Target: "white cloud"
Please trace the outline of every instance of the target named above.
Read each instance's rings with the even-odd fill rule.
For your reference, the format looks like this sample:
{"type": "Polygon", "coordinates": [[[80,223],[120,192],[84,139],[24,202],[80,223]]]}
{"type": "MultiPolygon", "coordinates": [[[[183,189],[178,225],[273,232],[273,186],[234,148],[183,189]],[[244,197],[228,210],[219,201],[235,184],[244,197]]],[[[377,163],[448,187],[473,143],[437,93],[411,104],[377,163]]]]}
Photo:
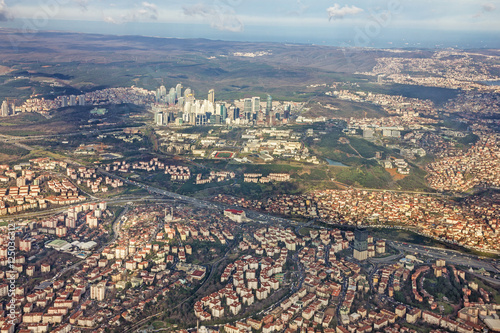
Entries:
{"type": "Polygon", "coordinates": [[[155,4],[144,1],[143,3],[142,1],[142,6],[146,8],[148,8],[154,11],[157,11],[157,5],[155,4]]]}
{"type": "Polygon", "coordinates": [[[13,17],[13,15],[10,10],[6,5],[4,0],[0,0],[0,21],[7,21],[12,19],[13,17]]]}
{"type": "Polygon", "coordinates": [[[114,18],[110,16],[107,16],[103,18],[103,21],[108,23],[117,24],[119,23],[114,19],[114,18]]]}
{"type": "Polygon", "coordinates": [[[202,3],[199,3],[194,5],[188,6],[183,6],[183,11],[185,16],[194,17],[200,17],[209,23],[212,28],[223,31],[240,32],[244,30],[244,25],[242,21],[237,17],[235,11],[231,8],[227,6],[217,5],[210,6],[202,3]]]}
{"type": "Polygon", "coordinates": [[[110,23],[117,24],[121,24],[127,22],[140,22],[154,20],[154,21],[158,20],[159,15],[157,6],[155,4],[143,1],[141,4],[141,7],[130,10],[118,16],[117,15],[113,16],[108,16],[104,17],[104,21],[110,23]]]}
{"type": "Polygon", "coordinates": [[[484,13],[495,11],[496,7],[495,4],[491,3],[485,3],[481,5],[481,11],[480,11],[472,16],[473,18],[477,19],[483,16],[484,13]]]}
{"type": "Polygon", "coordinates": [[[482,10],[485,12],[490,12],[495,10],[496,8],[495,4],[491,3],[486,3],[482,5],[482,10]]]}
{"type": "Polygon", "coordinates": [[[149,16],[151,19],[156,20],[158,19],[158,9],[156,5],[157,4],[150,3],[145,1],[141,3],[143,7],[141,10],[144,14],[143,15],[149,16]]]}
{"type": "Polygon", "coordinates": [[[330,20],[342,19],[343,18],[347,15],[354,15],[363,12],[363,9],[360,8],[353,5],[349,7],[348,5],[342,6],[341,8],[339,4],[335,3],[334,5],[326,9],[330,20]]]}

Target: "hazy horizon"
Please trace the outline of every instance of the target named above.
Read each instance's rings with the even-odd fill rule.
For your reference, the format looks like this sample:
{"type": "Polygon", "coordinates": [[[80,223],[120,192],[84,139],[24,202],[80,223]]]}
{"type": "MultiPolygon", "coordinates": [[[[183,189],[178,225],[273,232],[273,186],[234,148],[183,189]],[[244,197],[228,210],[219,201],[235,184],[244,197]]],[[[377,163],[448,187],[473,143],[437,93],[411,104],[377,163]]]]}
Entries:
{"type": "Polygon", "coordinates": [[[298,0],[294,1],[276,0],[271,2],[239,0],[222,0],[174,1],[168,2],[127,0],[119,3],[101,0],[48,0],[40,2],[32,0],[0,0],[0,27],[19,29],[23,31],[45,31],[50,30],[70,32],[186,38],[202,38],[232,41],[269,42],[384,48],[397,47],[414,47],[437,48],[448,47],[463,48],[500,48],[500,22],[497,18],[500,0],[479,2],[467,0],[453,1],[449,0],[423,1],[418,4],[400,0],[377,1],[373,0],[362,0],[346,2],[298,0]]]}

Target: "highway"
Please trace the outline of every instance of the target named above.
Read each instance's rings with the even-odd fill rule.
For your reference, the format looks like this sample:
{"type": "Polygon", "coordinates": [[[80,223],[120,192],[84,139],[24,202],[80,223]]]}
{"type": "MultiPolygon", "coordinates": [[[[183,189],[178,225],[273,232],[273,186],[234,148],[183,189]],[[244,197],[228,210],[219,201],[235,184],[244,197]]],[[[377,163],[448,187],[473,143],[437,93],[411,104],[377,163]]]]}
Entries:
{"type": "MultiPolygon", "coordinates": [[[[399,250],[412,251],[418,254],[425,255],[435,259],[443,259],[452,264],[470,267],[477,269],[483,268],[488,271],[498,274],[500,270],[495,266],[500,264],[498,260],[481,260],[476,256],[462,253],[458,251],[418,245],[413,244],[407,245],[401,242],[387,240],[387,244],[399,250]]],[[[195,198],[189,197],[150,186],[115,175],[99,168],[98,169],[100,172],[111,177],[116,177],[126,183],[140,187],[150,192],[169,197],[186,202],[198,207],[217,209],[223,210],[229,208],[242,209],[238,207],[231,207],[218,203],[209,202],[195,198]]],[[[246,210],[246,215],[250,218],[268,223],[278,223],[287,226],[296,224],[292,221],[284,218],[271,216],[267,214],[246,210]]],[[[312,225],[313,220],[304,225],[296,226],[296,233],[300,227],[308,226],[315,228],[323,228],[312,225]]],[[[392,260],[398,259],[398,256],[389,258],[392,260]]]]}
{"type": "MultiPolygon", "coordinates": [[[[486,259],[452,250],[406,243],[397,241],[387,240],[387,245],[399,250],[400,254],[378,259],[369,259],[375,266],[372,272],[375,272],[377,264],[386,264],[400,259],[402,252],[430,258],[426,261],[429,263],[437,259],[444,259],[448,263],[477,270],[482,269],[493,273],[491,277],[480,275],[478,276],[492,283],[500,285],[500,280],[495,278],[500,272],[498,268],[500,264],[498,260],[486,259]]],[[[241,209],[243,208],[208,201],[183,195],[131,180],[109,172],[97,166],[98,171],[104,175],[122,180],[124,183],[141,188],[154,195],[144,197],[136,196],[123,197],[107,200],[108,204],[116,204],[127,203],[131,201],[149,200],[157,202],[163,201],[157,195],[189,204],[201,208],[224,210],[228,208],[241,209]]],[[[254,220],[268,224],[280,224],[284,226],[294,226],[297,233],[300,228],[308,226],[312,228],[324,228],[313,224],[314,220],[310,221],[306,224],[297,225],[295,221],[254,211],[245,210],[247,216],[254,220]]],[[[211,279],[218,265],[227,255],[234,246],[236,240],[223,257],[210,265],[210,269],[206,279],[191,296],[175,306],[177,308],[197,295],[207,281],[211,279]]],[[[298,281],[291,285],[291,293],[301,288],[305,275],[296,255],[291,259],[299,266],[298,281]]],[[[30,217],[63,212],[68,207],[62,207],[41,212],[30,213],[8,217],[13,218],[30,217]]],[[[130,206],[126,205],[124,211],[115,220],[113,224],[113,236],[112,243],[118,237],[123,216],[128,212],[130,206]]],[[[139,328],[150,320],[164,313],[160,312],[137,322],[123,332],[131,332],[139,328]]],[[[54,281],[69,270],[78,266],[80,262],[64,269],[55,276],[54,281]]],[[[345,296],[347,282],[344,280],[342,292],[339,298],[341,302],[345,296]]],[[[270,311],[274,305],[264,310],[261,311],[270,311]]],[[[335,227],[332,225],[325,228],[335,227]]]]}
{"type": "MultiPolygon", "coordinates": [[[[169,197],[181,201],[191,204],[196,207],[205,208],[218,209],[222,210],[230,208],[235,209],[243,209],[239,207],[230,206],[219,203],[211,202],[191,197],[168,191],[125,178],[112,173],[108,172],[101,168],[96,168],[99,172],[105,175],[119,179],[127,184],[137,186],[146,190],[151,193],[169,197]]],[[[246,216],[255,220],[263,221],[267,223],[279,223],[287,226],[295,223],[292,221],[284,218],[272,216],[258,212],[245,210],[246,216]]]]}
{"type": "MultiPolygon", "coordinates": [[[[433,259],[443,259],[452,264],[462,266],[471,267],[474,269],[479,269],[483,268],[488,271],[498,275],[500,272],[500,261],[495,259],[484,258],[471,254],[466,254],[456,250],[447,249],[443,248],[413,244],[409,244],[404,242],[398,241],[386,240],[386,244],[391,246],[401,252],[397,255],[390,256],[383,258],[370,258],[369,261],[375,264],[389,263],[404,257],[400,254],[404,251],[410,254],[427,256],[433,259]]],[[[314,220],[312,220],[307,223],[296,226],[295,230],[297,234],[300,228],[305,227],[320,229],[324,228],[324,227],[313,224],[314,220]]],[[[331,225],[331,227],[342,227],[342,225],[331,225]]],[[[496,283],[500,283],[500,280],[495,279],[496,283]]]]}
{"type": "Polygon", "coordinates": [[[454,250],[445,249],[427,246],[406,243],[395,241],[387,241],[387,244],[401,251],[409,252],[410,254],[414,254],[426,256],[432,259],[443,259],[448,263],[461,266],[470,267],[474,269],[479,269],[483,268],[488,271],[496,274],[500,273],[500,270],[495,266],[498,265],[498,260],[490,259],[481,259],[475,255],[464,254],[454,250]]]}
{"type": "MultiPolygon", "coordinates": [[[[121,196],[116,198],[110,199],[101,199],[86,201],[92,203],[96,203],[100,202],[105,201],[110,205],[125,204],[129,202],[148,201],[163,202],[167,202],[172,200],[170,199],[160,199],[155,196],[121,196]]],[[[75,206],[75,204],[71,204],[73,205],[68,205],[50,209],[41,211],[6,216],[2,216],[1,219],[5,220],[9,220],[48,216],[65,212],[69,207],[75,206]]]]}
{"type": "MultiPolygon", "coordinates": [[[[24,141],[40,140],[44,139],[53,138],[59,138],[71,136],[82,135],[96,134],[105,133],[111,133],[115,132],[118,133],[122,133],[123,131],[122,129],[108,128],[109,129],[87,130],[79,131],[68,133],[52,134],[42,135],[20,136],[15,136],[3,134],[0,134],[0,142],[13,143],[24,141]]],[[[135,128],[139,129],[144,127],[143,126],[137,127],[135,128]]],[[[30,147],[26,149],[34,149],[30,147]]]]}

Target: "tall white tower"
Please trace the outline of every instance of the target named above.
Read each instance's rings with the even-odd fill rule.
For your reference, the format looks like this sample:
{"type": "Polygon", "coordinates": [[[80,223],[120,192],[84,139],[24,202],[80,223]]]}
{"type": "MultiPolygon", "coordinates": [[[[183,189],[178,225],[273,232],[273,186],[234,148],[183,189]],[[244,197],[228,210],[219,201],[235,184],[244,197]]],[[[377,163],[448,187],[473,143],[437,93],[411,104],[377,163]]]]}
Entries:
{"type": "Polygon", "coordinates": [[[7,101],[5,100],[4,100],[1,106],[1,116],[4,117],[8,116],[9,114],[9,106],[7,101]]]}

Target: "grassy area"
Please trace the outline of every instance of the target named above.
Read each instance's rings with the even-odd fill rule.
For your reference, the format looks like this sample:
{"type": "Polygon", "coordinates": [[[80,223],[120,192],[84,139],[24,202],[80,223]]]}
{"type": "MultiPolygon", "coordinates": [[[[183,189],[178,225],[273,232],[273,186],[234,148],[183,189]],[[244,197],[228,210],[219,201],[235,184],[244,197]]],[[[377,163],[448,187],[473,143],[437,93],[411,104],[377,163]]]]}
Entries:
{"type": "Polygon", "coordinates": [[[235,164],[229,163],[227,166],[228,169],[244,173],[262,173],[263,175],[267,175],[270,173],[295,173],[301,170],[301,167],[297,166],[293,166],[289,164],[279,163],[281,164],[235,164]]]}
{"type": "Polygon", "coordinates": [[[0,118],[0,126],[10,126],[23,125],[30,124],[46,120],[46,118],[41,115],[37,113],[22,113],[18,115],[10,117],[2,118],[0,118]]]}
{"type": "Polygon", "coordinates": [[[454,312],[454,308],[449,303],[445,302],[437,302],[438,305],[444,307],[444,310],[443,315],[449,315],[453,313],[454,312]]]}
{"type": "Polygon", "coordinates": [[[133,186],[129,186],[121,193],[116,195],[146,195],[148,192],[144,189],[140,187],[133,186]]]}
{"type": "Polygon", "coordinates": [[[29,150],[13,145],[1,142],[0,143],[0,154],[13,155],[21,157],[22,156],[29,154],[29,150]]]}
{"type": "Polygon", "coordinates": [[[379,152],[393,156],[398,156],[395,152],[385,147],[377,145],[362,138],[357,137],[345,136],[338,128],[321,137],[321,141],[315,142],[309,139],[306,143],[312,150],[322,158],[334,160],[350,167],[344,168],[330,167],[329,175],[337,181],[348,185],[368,188],[391,189],[428,192],[432,190],[427,185],[425,179],[426,172],[416,165],[410,164],[411,168],[410,174],[402,179],[395,180],[388,171],[378,164],[378,161],[374,159],[376,153],[379,152]]]}
{"type": "Polygon", "coordinates": [[[458,138],[457,141],[458,142],[463,145],[470,145],[474,144],[479,140],[479,136],[478,136],[474,134],[469,134],[462,138],[458,138]]]}
{"type": "Polygon", "coordinates": [[[377,151],[378,152],[388,152],[388,150],[384,147],[376,145],[373,143],[363,139],[362,138],[350,137],[349,140],[350,143],[349,147],[351,147],[364,158],[368,159],[371,158],[375,157],[377,151]]]}
{"type": "Polygon", "coordinates": [[[394,240],[398,241],[411,243],[421,245],[437,247],[444,248],[448,248],[447,244],[438,241],[428,237],[423,236],[413,232],[406,230],[395,229],[389,228],[370,228],[370,234],[376,237],[381,238],[394,240]]]}
{"type": "Polygon", "coordinates": [[[418,332],[425,333],[429,333],[432,329],[430,328],[417,325],[412,324],[405,322],[402,325],[405,327],[407,327],[414,330],[418,332]]]}
{"type": "Polygon", "coordinates": [[[476,277],[469,277],[471,278],[467,280],[471,280],[478,284],[478,287],[483,289],[494,296],[494,300],[495,299],[497,304],[499,304],[498,300],[500,300],[500,291],[498,288],[494,288],[487,284],[481,279],[476,277]]]}
{"type": "Polygon", "coordinates": [[[361,91],[393,95],[399,95],[410,98],[428,99],[434,102],[439,107],[444,105],[448,100],[456,97],[460,92],[461,90],[436,87],[430,87],[414,85],[408,85],[392,83],[393,84],[380,84],[368,82],[361,82],[359,83],[361,91]]]}
{"type": "Polygon", "coordinates": [[[355,165],[371,164],[372,165],[377,163],[374,161],[366,161],[365,159],[373,158],[376,152],[392,153],[392,151],[382,146],[375,145],[375,144],[364,139],[355,137],[348,137],[339,129],[334,129],[334,130],[322,136],[320,142],[315,142],[311,140],[306,141],[307,145],[317,152],[321,157],[335,160],[350,166],[355,165]],[[343,142],[350,142],[348,143],[341,143],[343,142]]]}
{"type": "Polygon", "coordinates": [[[234,154],[230,152],[217,152],[216,156],[214,157],[217,158],[223,158],[221,159],[229,158],[234,154]]]}
{"type": "Polygon", "coordinates": [[[115,219],[122,213],[125,208],[121,206],[112,206],[109,208],[113,211],[114,217],[115,219]]]}
{"type": "MultiPolygon", "coordinates": [[[[95,121],[91,127],[85,127],[86,130],[98,129],[102,129],[106,126],[96,126],[103,121],[99,118],[94,117],[89,113],[93,106],[75,106],[73,107],[62,108],[53,111],[53,117],[49,119],[37,115],[25,113],[6,118],[7,126],[0,123],[0,133],[10,135],[18,136],[41,135],[72,133],[82,128],[89,125],[89,121],[95,121]]],[[[111,105],[105,106],[108,110],[105,121],[109,123],[114,123],[113,127],[117,128],[122,127],[131,126],[134,124],[129,119],[129,115],[143,113],[143,107],[125,104],[119,105],[111,105]]]]}
{"type": "Polygon", "coordinates": [[[225,186],[215,183],[211,186],[203,186],[187,183],[183,185],[179,192],[188,195],[194,195],[200,197],[212,196],[223,193],[224,194],[251,199],[260,199],[274,196],[277,193],[281,193],[298,194],[303,192],[298,185],[298,184],[290,182],[270,183],[265,184],[245,183],[241,180],[234,185],[230,184],[225,186]]]}
{"type": "Polygon", "coordinates": [[[305,227],[301,227],[303,228],[300,228],[298,232],[299,232],[300,235],[305,236],[310,236],[310,232],[311,230],[315,230],[316,229],[305,227]]]}
{"type": "Polygon", "coordinates": [[[382,167],[377,165],[378,166],[370,166],[351,168],[335,168],[333,172],[334,172],[334,179],[342,183],[353,186],[369,188],[393,188],[394,186],[390,185],[393,183],[391,175],[382,167]]]}
{"type": "Polygon", "coordinates": [[[435,191],[428,186],[425,177],[427,173],[422,169],[416,166],[412,166],[411,173],[402,179],[397,181],[397,183],[401,190],[414,191],[433,192],[435,191]]]}
{"type": "Polygon", "coordinates": [[[318,181],[325,180],[329,179],[328,173],[328,169],[325,167],[323,168],[311,168],[305,172],[295,177],[297,180],[310,181],[318,181]]]}
{"type": "Polygon", "coordinates": [[[324,95],[315,97],[305,106],[305,111],[301,115],[308,117],[326,117],[331,119],[352,117],[357,118],[365,117],[374,118],[380,118],[388,115],[380,106],[369,103],[361,102],[347,101],[324,95]]]}

